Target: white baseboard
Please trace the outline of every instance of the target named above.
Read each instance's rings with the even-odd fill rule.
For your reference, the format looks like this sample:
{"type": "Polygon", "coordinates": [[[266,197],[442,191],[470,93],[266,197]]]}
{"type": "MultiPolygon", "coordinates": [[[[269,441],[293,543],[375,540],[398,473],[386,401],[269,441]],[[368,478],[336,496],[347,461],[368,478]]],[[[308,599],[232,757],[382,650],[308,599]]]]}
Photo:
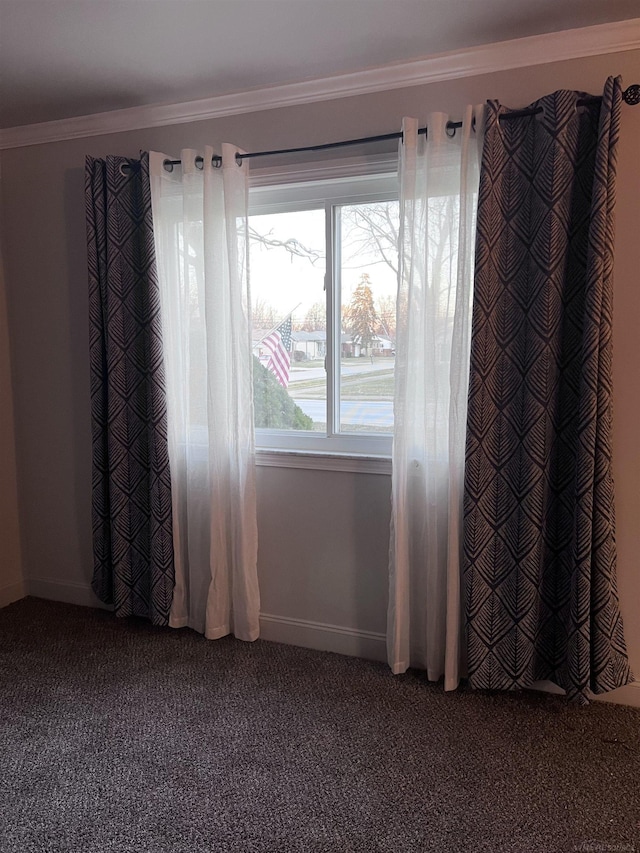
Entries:
{"type": "Polygon", "coordinates": [[[0,609],[26,596],[27,592],[26,591],[24,582],[20,581],[0,587],[0,609]]]}
{"type": "Polygon", "coordinates": [[[50,600],[90,607],[105,609],[110,609],[109,606],[103,604],[95,595],[89,583],[81,583],[69,581],[61,581],[56,579],[39,577],[31,577],[26,582],[26,594],[50,600]]]}
{"type": "Polygon", "coordinates": [[[386,661],[386,639],[384,634],[354,629],[323,623],[262,613],[260,617],[260,639],[326,651],[373,660],[386,661]]]}
{"type": "Polygon", "coordinates": [[[636,680],[630,684],[609,693],[592,697],[596,700],[599,701],[625,705],[640,708],[640,681],[636,680]]]}
{"type": "MultiPolygon", "coordinates": [[[[608,693],[597,695],[591,695],[590,699],[594,701],[606,702],[636,707],[640,707],[640,681],[635,681],[630,684],[608,693]]],[[[530,689],[556,694],[564,695],[565,691],[552,682],[546,681],[534,682],[530,689]]]]}
{"type": "MultiPolygon", "coordinates": [[[[359,630],[328,624],[262,613],[260,617],[260,639],[375,660],[386,660],[386,640],[384,634],[359,630]]],[[[32,577],[26,583],[26,594],[47,599],[85,606],[106,608],[104,604],[98,600],[88,583],[81,583],[41,577],[37,578],[32,577]]]]}
{"type": "MultiPolygon", "coordinates": [[[[260,617],[260,639],[383,662],[387,659],[385,634],[366,631],[307,620],[262,613],[260,617]]],[[[30,578],[24,583],[18,583],[0,588],[0,608],[27,595],[58,601],[92,607],[109,608],[97,599],[89,583],[66,582],[48,578],[30,578]]],[[[640,707],[640,680],[605,695],[593,696],[594,700],[640,707]]],[[[563,692],[558,687],[547,682],[538,682],[534,688],[551,692],[563,692]]]]}

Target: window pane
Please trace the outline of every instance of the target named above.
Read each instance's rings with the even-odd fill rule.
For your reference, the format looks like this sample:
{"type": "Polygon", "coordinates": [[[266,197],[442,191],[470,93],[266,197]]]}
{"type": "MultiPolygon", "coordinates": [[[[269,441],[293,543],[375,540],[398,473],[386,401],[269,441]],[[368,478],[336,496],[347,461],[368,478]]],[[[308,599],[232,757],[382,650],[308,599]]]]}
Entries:
{"type": "Polygon", "coordinates": [[[326,318],[324,285],[325,265],[325,217],[322,209],[250,216],[249,220],[252,315],[252,335],[254,360],[254,399],[256,428],[283,430],[311,430],[326,432],[326,377],[324,360],[326,352],[326,318]]]}
{"type": "Polygon", "coordinates": [[[340,430],[348,432],[393,433],[393,411],[397,275],[398,201],[383,201],[370,203],[344,205],[339,208],[341,312],[340,382],[340,430]]]}

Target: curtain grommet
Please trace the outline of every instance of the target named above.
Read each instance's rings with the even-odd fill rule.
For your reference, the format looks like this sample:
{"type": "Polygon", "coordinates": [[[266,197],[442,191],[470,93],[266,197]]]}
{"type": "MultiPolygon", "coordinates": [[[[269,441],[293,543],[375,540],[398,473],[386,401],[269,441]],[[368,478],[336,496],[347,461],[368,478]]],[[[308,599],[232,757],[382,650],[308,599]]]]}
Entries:
{"type": "Polygon", "coordinates": [[[163,162],[163,167],[167,172],[172,173],[174,168],[173,164],[169,159],[165,159],[163,162]]]}
{"type": "Polygon", "coordinates": [[[204,167],[204,159],[202,156],[198,155],[195,159],[195,165],[196,169],[202,171],[204,167]]]}

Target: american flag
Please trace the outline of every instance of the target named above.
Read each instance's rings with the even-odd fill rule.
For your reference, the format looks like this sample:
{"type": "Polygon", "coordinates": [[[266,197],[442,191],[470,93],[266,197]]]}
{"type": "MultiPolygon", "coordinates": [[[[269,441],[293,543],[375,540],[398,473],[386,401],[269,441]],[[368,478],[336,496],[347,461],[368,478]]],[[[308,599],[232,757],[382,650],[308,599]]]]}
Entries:
{"type": "Polygon", "coordinates": [[[280,384],[286,389],[289,381],[290,355],[292,340],[292,321],[290,316],[265,338],[261,342],[261,346],[265,347],[270,353],[266,367],[273,373],[280,384]]]}

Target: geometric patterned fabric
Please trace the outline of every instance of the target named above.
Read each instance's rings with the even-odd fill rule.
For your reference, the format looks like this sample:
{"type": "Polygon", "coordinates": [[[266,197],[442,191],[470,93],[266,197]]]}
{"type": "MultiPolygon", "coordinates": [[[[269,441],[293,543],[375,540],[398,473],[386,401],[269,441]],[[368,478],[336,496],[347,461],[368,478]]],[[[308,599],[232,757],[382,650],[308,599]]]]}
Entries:
{"type": "Polygon", "coordinates": [[[513,690],[545,678],[564,688],[572,699],[585,704],[590,693],[610,691],[631,681],[616,584],[614,497],[611,464],[611,328],[612,322],[613,214],[621,97],[621,79],[608,78],[601,103],[577,106],[584,93],[560,90],[531,104],[540,114],[500,122],[499,116],[509,111],[495,102],[488,102],[479,196],[464,500],[464,571],[469,679],[475,688],[513,690]]]}
{"type": "Polygon", "coordinates": [[[117,616],[137,615],[150,619],[155,625],[167,625],[174,584],[171,488],[167,443],[167,420],[159,296],[151,215],[148,156],[142,153],[140,161],[118,157],[86,158],[85,181],[89,276],[92,454],[93,589],[101,601],[113,605],[117,616]]]}

